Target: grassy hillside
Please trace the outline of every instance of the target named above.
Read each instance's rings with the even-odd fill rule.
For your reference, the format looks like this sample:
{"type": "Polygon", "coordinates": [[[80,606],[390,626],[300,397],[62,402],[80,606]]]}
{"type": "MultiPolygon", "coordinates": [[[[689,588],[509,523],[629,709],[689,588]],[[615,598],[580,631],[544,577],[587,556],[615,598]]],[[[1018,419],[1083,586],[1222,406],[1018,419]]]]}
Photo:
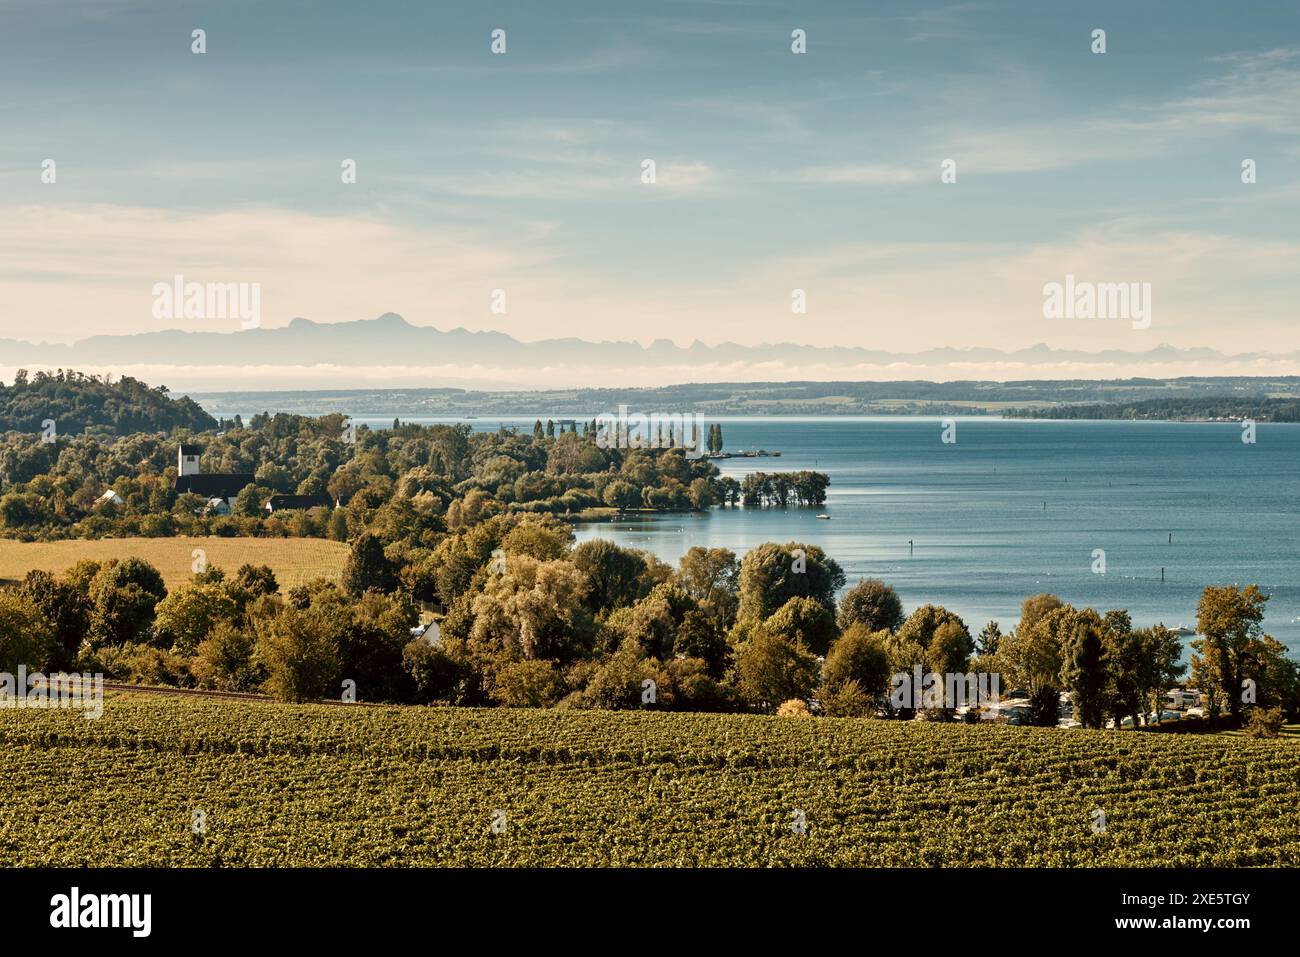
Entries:
{"type": "Polygon", "coordinates": [[[0,710],[0,748],[11,782],[0,822],[0,857],[19,865],[797,865],[1147,865],[1296,866],[1300,861],[1300,762],[1293,742],[1252,742],[1222,738],[844,720],[673,714],[295,706],[111,694],[98,722],[74,712],[0,710]],[[204,810],[208,829],[201,839],[190,832],[192,810],[204,810]],[[495,811],[504,812],[505,834],[491,833],[495,811]],[[1105,812],[1105,830],[1094,834],[1095,810],[1105,812]],[[792,829],[797,810],[806,818],[806,834],[792,829]]]}
{"type": "Polygon", "coordinates": [[[318,577],[339,580],[348,552],[346,544],[322,539],[272,538],[175,537],[171,538],[132,538],[23,543],[0,538],[0,581],[20,580],[31,568],[61,573],[80,560],[137,557],[147,560],[157,567],[169,589],[192,577],[193,549],[203,549],[207,563],[233,573],[243,563],[270,565],[283,590],[318,577]]]}

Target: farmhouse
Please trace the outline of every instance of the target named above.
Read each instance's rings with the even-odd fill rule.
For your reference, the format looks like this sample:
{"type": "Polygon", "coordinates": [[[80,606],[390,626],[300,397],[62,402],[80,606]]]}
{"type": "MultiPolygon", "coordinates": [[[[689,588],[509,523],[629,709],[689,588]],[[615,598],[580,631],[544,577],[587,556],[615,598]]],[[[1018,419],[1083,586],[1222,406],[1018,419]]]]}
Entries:
{"type": "Polygon", "coordinates": [[[191,493],[201,495],[211,503],[213,499],[223,501],[227,506],[233,505],[238,494],[245,486],[254,483],[254,477],[251,473],[202,474],[199,462],[202,449],[196,445],[180,443],[178,455],[178,470],[174,490],[179,494],[191,493]]]}

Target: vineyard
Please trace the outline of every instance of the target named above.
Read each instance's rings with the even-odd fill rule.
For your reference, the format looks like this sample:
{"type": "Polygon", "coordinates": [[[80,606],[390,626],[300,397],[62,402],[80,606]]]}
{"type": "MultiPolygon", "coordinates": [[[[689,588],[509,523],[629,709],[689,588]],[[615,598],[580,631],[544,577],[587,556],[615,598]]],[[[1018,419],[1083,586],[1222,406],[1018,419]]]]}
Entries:
{"type": "Polygon", "coordinates": [[[1300,755],[1294,742],[858,720],[654,713],[295,706],[110,693],[98,722],[69,711],[0,710],[0,754],[8,789],[0,822],[0,858],[6,865],[431,866],[936,866],[1295,866],[1300,863],[1300,755]]]}

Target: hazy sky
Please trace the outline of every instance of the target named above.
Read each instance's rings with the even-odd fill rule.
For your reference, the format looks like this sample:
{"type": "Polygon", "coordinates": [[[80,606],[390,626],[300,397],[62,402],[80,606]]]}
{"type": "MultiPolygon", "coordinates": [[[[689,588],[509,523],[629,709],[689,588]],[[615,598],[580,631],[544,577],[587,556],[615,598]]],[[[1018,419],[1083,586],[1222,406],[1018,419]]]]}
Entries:
{"type": "MultiPolygon", "coordinates": [[[[181,273],[188,281],[261,283],[262,324],[368,318],[391,310],[418,324],[499,329],[520,338],[656,339],[863,345],[902,351],[949,345],[1149,348],[1161,342],[1236,351],[1300,349],[1300,5],[1288,2],[893,2],[777,3],[724,0],[677,2],[246,2],[0,0],[0,337],[68,341],[94,334],[186,326],[152,317],[152,284],[181,273]],[[1043,318],[1043,286],[1070,273],[1082,281],[1151,283],[1152,324],[1043,318]],[[808,314],[791,314],[793,289],[806,290],[808,314]],[[506,314],[490,312],[492,289],[506,290],[506,314]],[[490,32],[506,30],[506,54],[490,52],[490,32]],[[1256,160],[1258,183],[1242,184],[1241,162],[1256,160]],[[807,54],[791,53],[793,29],[806,30],[807,54]],[[358,182],[340,182],[343,160],[357,161],[358,182]],[[207,53],[191,53],[193,29],[206,30],[207,53]],[[943,160],[956,161],[957,183],[940,182],[943,160]],[[1105,29],[1107,52],[1091,53],[1093,29],[1105,29]],[[641,162],[657,163],[657,183],[641,183],[641,162]],[[44,159],[56,161],[56,183],[41,182],[44,159]]],[[[230,328],[219,320],[189,320],[187,328],[230,328]]]]}

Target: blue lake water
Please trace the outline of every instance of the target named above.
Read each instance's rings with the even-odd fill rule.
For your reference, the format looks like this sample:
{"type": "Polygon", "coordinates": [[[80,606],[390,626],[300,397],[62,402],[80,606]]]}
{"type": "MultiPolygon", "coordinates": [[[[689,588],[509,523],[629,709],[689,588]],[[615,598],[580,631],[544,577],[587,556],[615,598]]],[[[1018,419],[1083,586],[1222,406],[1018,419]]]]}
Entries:
{"type": "Polygon", "coordinates": [[[1260,424],[1254,444],[1243,444],[1238,424],[957,419],[955,444],[943,444],[939,420],[914,418],[721,419],[728,450],[756,447],[782,451],[780,457],[723,460],[723,472],[738,477],[750,471],[817,469],[832,479],[824,509],[715,509],[707,514],[658,517],[582,526],[578,538],[609,537],[675,562],[690,545],[724,546],[740,553],[767,540],[818,544],[843,567],[851,583],[861,577],[880,577],[895,586],[908,609],[932,601],[959,613],[975,631],[991,618],[1011,628],[1023,597],[1047,590],[1076,605],[1128,609],[1136,624],[1194,625],[1197,600],[1205,584],[1258,583],[1269,595],[1265,629],[1294,650],[1300,649],[1300,426],[1260,424]],[[1106,574],[1093,572],[1095,549],[1105,551],[1106,574]]]}
{"type": "MultiPolygon", "coordinates": [[[[1013,627],[1022,598],[1047,590],[1078,606],[1129,609],[1135,624],[1194,625],[1197,600],[1205,584],[1258,583],[1270,596],[1264,628],[1296,652],[1300,646],[1300,425],[1259,424],[1256,444],[1243,444],[1241,425],[1231,423],[1107,422],[958,418],[955,443],[943,444],[939,419],[910,417],[719,417],[728,451],[759,447],[782,452],[781,458],[723,459],[722,472],[739,477],[749,471],[816,469],[832,479],[825,508],[735,509],[584,524],[577,528],[578,540],[602,537],[649,551],[673,564],[691,545],[724,546],[741,554],[764,541],[816,543],[842,565],[850,581],[876,576],[894,585],[908,610],[926,602],[941,603],[962,616],[974,632],[991,618],[1013,627]],[[1106,574],[1093,573],[1095,549],[1105,550],[1106,574]]],[[[475,429],[494,429],[503,424],[531,428],[534,417],[472,420],[475,429]]]]}

